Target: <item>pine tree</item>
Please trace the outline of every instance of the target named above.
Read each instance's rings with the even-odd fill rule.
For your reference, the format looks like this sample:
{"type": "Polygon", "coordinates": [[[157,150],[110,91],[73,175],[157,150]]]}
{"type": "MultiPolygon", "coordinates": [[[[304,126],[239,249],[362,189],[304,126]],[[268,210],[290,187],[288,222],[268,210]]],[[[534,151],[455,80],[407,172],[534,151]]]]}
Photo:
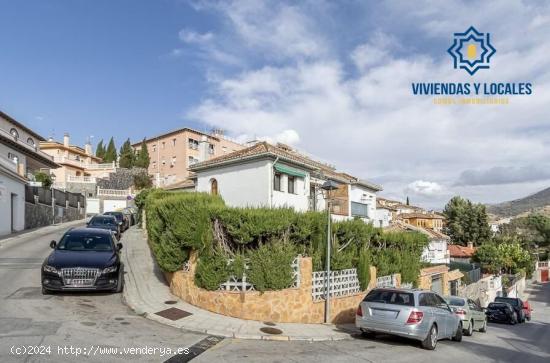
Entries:
{"type": "Polygon", "coordinates": [[[149,167],[150,161],[148,150],[145,139],[143,139],[140,150],[135,161],[135,166],[147,169],[149,167]]]}
{"type": "Polygon", "coordinates": [[[409,201],[409,197],[407,195],[406,200],[406,205],[409,206],[410,205],[409,201]]]}
{"type": "Polygon", "coordinates": [[[113,137],[111,137],[103,159],[104,159],[104,162],[109,163],[117,160],[117,152],[113,137]]]}
{"type": "Polygon", "coordinates": [[[120,150],[119,167],[124,168],[133,168],[135,165],[136,158],[132,147],[129,139],[127,139],[122,146],[120,150]]]}
{"type": "Polygon", "coordinates": [[[102,160],[105,156],[105,148],[103,144],[103,140],[101,140],[98,144],[96,148],[96,157],[102,158],[102,160]]]}

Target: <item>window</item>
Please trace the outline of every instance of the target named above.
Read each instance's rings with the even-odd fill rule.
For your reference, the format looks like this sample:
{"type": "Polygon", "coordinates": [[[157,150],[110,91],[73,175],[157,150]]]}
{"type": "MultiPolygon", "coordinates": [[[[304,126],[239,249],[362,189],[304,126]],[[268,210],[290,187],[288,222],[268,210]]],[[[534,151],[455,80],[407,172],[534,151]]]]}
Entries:
{"type": "Polygon", "coordinates": [[[153,161],[152,163],[152,167],[155,168],[156,168],[156,161],[153,161]]]}
{"type": "Polygon", "coordinates": [[[352,216],[367,218],[369,217],[369,205],[367,204],[355,202],[351,201],[351,212],[352,216]]]}
{"type": "Polygon", "coordinates": [[[16,165],[18,162],[18,156],[12,153],[8,153],[8,159],[9,159],[15,163],[16,165]]]}
{"type": "Polygon", "coordinates": [[[274,176],[274,185],[273,187],[275,191],[281,191],[281,174],[279,173],[275,173],[274,176]]]}
{"type": "Polygon", "coordinates": [[[10,131],[10,133],[13,137],[17,139],[18,137],[19,139],[19,134],[17,130],[14,128],[13,127],[10,131]]]}
{"type": "Polygon", "coordinates": [[[198,159],[193,157],[194,156],[189,156],[188,161],[189,165],[192,165],[198,163],[199,161],[198,159]]]}
{"type": "Polygon", "coordinates": [[[30,136],[27,140],[27,144],[28,144],[33,147],[36,147],[36,145],[34,141],[30,136]]]}
{"type": "Polygon", "coordinates": [[[176,145],[176,138],[173,138],[172,143],[173,147],[177,146],[176,145]]]}
{"type": "Polygon", "coordinates": [[[162,142],[161,146],[162,144],[162,149],[165,149],[165,142],[162,142]]]}
{"type": "Polygon", "coordinates": [[[218,195],[218,183],[216,179],[212,179],[210,180],[211,186],[211,194],[214,195],[218,195]]]}
{"type": "Polygon", "coordinates": [[[152,145],[152,151],[155,152],[156,150],[156,144],[154,145],[152,145]]]}
{"type": "Polygon", "coordinates": [[[410,293],[398,291],[377,289],[371,291],[364,299],[365,302],[378,302],[382,303],[409,306],[414,306],[414,294],[410,293]]]}
{"type": "Polygon", "coordinates": [[[288,193],[295,194],[295,177],[293,176],[288,176],[288,184],[287,182],[288,187],[287,189],[288,193]]]}
{"type": "Polygon", "coordinates": [[[172,159],[171,163],[171,167],[175,166],[176,162],[176,156],[173,156],[172,159]]]}
{"type": "Polygon", "coordinates": [[[190,149],[198,150],[199,142],[197,140],[190,138],[188,140],[188,145],[190,149]]]}
{"type": "Polygon", "coordinates": [[[209,144],[209,154],[212,154],[210,155],[214,154],[214,146],[213,144],[209,144]]]}

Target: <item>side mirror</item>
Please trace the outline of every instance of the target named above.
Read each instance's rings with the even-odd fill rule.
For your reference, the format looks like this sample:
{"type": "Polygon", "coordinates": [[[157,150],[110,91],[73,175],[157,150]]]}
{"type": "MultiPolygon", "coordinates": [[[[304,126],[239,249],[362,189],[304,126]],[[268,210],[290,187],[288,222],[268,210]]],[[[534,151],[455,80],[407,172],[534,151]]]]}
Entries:
{"type": "Polygon", "coordinates": [[[116,247],[118,248],[116,249],[120,251],[123,247],[122,243],[117,243],[116,247]]]}
{"type": "Polygon", "coordinates": [[[57,244],[55,240],[52,240],[50,243],[50,247],[53,249],[55,249],[56,245],[57,244]]]}

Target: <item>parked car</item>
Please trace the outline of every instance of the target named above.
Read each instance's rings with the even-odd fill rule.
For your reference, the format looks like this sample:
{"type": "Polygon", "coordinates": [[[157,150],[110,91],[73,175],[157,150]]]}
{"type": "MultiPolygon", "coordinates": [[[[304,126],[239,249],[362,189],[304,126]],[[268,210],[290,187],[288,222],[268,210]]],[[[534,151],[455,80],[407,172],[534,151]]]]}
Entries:
{"type": "Polygon", "coordinates": [[[377,288],[370,291],[359,305],[356,314],[356,326],[368,337],[375,337],[376,332],[400,336],[420,341],[423,348],[430,350],[435,349],[439,339],[450,339],[461,342],[463,328],[461,320],[452,310],[442,297],[432,291],[386,288],[377,288]]]}
{"type": "Polygon", "coordinates": [[[523,309],[523,303],[521,299],[520,298],[500,297],[496,297],[494,301],[497,302],[504,302],[510,304],[514,310],[517,316],[517,322],[522,323],[524,323],[526,319],[525,317],[525,313],[523,309]]]}
{"type": "Polygon", "coordinates": [[[91,228],[75,228],[66,232],[59,242],[51,241],[50,246],[53,250],[43,263],[41,271],[42,294],[48,294],[54,291],[95,290],[121,292],[123,288],[123,265],[120,258],[121,243],[116,243],[111,231],[103,229],[91,228]]]}
{"type": "Polygon", "coordinates": [[[131,209],[127,208],[125,208],[120,211],[126,216],[127,220],[128,218],[129,226],[135,225],[136,221],[132,212],[131,209]]]}
{"type": "Polygon", "coordinates": [[[525,317],[527,321],[530,321],[531,319],[531,313],[533,310],[529,302],[527,301],[523,301],[523,308],[525,317]]]}
{"type": "Polygon", "coordinates": [[[493,302],[488,305],[486,310],[487,320],[493,322],[502,322],[514,325],[518,322],[516,313],[513,307],[509,303],[503,302],[493,302]]]}
{"type": "Polygon", "coordinates": [[[461,318],[465,336],[471,336],[476,329],[483,333],[487,331],[487,319],[484,310],[477,304],[473,300],[455,296],[444,296],[446,302],[450,305],[452,310],[461,318]]]}
{"type": "Polygon", "coordinates": [[[121,234],[121,229],[115,217],[110,215],[96,215],[89,220],[86,224],[88,228],[96,228],[109,230],[113,232],[118,240],[120,240],[121,234]]]}
{"type": "Polygon", "coordinates": [[[127,216],[122,213],[123,212],[117,211],[112,211],[108,212],[105,212],[104,215],[111,215],[115,217],[121,228],[121,232],[123,232],[129,228],[129,222],[127,216]]]}

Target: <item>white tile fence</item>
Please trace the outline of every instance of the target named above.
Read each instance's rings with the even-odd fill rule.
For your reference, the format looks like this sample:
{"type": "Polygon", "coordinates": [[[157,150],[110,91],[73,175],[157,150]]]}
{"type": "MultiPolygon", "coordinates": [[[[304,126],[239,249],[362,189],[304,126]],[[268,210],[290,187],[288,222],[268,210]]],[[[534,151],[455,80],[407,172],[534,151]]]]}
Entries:
{"type": "MultiPolygon", "coordinates": [[[[255,291],[255,287],[247,281],[246,271],[241,278],[236,277],[232,276],[225,282],[221,284],[219,290],[234,291],[255,291]]],[[[293,283],[291,287],[295,288],[300,286],[300,258],[298,255],[293,261],[291,265],[293,270],[293,283]]],[[[188,264],[184,266],[184,271],[186,267],[188,272],[189,268],[188,264]]],[[[234,259],[229,259],[227,263],[232,263],[234,259]]],[[[248,266],[245,265],[245,271],[248,270],[248,266]]]]}
{"type": "Polygon", "coordinates": [[[382,288],[385,287],[397,287],[397,279],[395,274],[391,275],[389,275],[377,277],[377,282],[376,287],[382,288]]]}
{"type": "Polygon", "coordinates": [[[132,195],[131,189],[125,189],[121,190],[115,189],[103,189],[98,187],[97,192],[97,196],[102,196],[125,197],[131,195],[132,195]]]}
{"type": "MultiPolygon", "coordinates": [[[[329,282],[330,288],[330,297],[338,297],[351,295],[361,291],[360,284],[357,275],[357,271],[354,267],[353,269],[348,269],[330,272],[330,278],[329,282]]],[[[326,271],[317,271],[313,272],[312,283],[312,296],[314,301],[324,300],[326,295],[326,271]]]]}

